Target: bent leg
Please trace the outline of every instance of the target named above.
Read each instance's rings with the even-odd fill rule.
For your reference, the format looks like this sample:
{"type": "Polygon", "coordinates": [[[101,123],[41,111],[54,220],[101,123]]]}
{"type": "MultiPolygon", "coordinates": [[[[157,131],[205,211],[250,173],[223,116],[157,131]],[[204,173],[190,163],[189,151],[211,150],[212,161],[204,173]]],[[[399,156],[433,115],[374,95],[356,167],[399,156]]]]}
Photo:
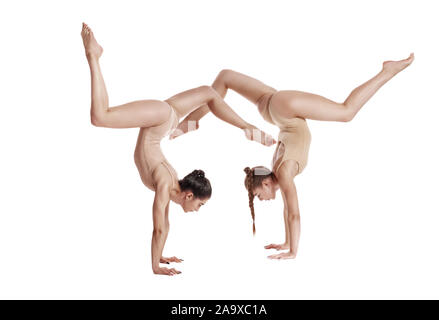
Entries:
{"type": "Polygon", "coordinates": [[[212,86],[218,93],[222,98],[226,97],[227,89],[231,89],[244,97],[253,103],[256,104],[260,97],[265,94],[271,92],[273,93],[277,91],[273,88],[256,79],[235,71],[231,70],[222,70],[218,75],[214,82],[212,86]]]}
{"type": "Polygon", "coordinates": [[[362,107],[381,87],[398,73],[411,64],[414,58],[413,53],[409,58],[398,61],[387,61],[383,63],[383,69],[374,77],[352,91],[346,100],[342,103],[337,103],[318,95],[296,91],[287,91],[281,92],[272,98],[272,103],[273,107],[287,105],[289,108],[278,107],[278,112],[287,117],[300,117],[314,120],[331,121],[348,121],[352,120],[362,107]]]}
{"type": "MultiPolygon", "coordinates": [[[[256,104],[261,96],[268,92],[276,92],[275,89],[266,85],[260,81],[240,73],[230,70],[222,70],[218,75],[212,85],[212,87],[223,100],[226,95],[227,89],[231,89],[243,96],[250,101],[256,104]]],[[[180,123],[178,127],[171,135],[171,139],[175,138],[187,132],[197,130],[199,127],[199,120],[211,111],[207,104],[203,104],[193,111],[180,123]]]]}
{"type": "Polygon", "coordinates": [[[201,87],[185,91],[174,96],[165,101],[172,105],[181,116],[190,112],[202,105],[206,104],[210,111],[218,118],[234,126],[244,130],[247,138],[267,146],[271,146],[274,142],[274,139],[269,135],[243,120],[233,109],[229,107],[217,92],[211,86],[201,86],[201,87]]]}
{"type": "Polygon", "coordinates": [[[172,105],[181,116],[189,113],[200,106],[205,104],[213,114],[222,120],[232,125],[241,129],[247,128],[249,124],[246,122],[230,108],[212,87],[206,86],[203,86],[185,91],[173,96],[165,101],[172,105]]]}
{"type": "MultiPolygon", "coordinates": [[[[230,89],[236,92],[255,104],[257,104],[257,102],[261,96],[269,92],[275,93],[277,91],[273,88],[256,79],[235,71],[225,69],[220,72],[213,83],[212,88],[218,93],[220,97],[224,99],[228,89],[230,89]]],[[[210,111],[209,107],[207,105],[203,105],[194,111],[185,118],[186,121],[198,121],[210,111]]]]}

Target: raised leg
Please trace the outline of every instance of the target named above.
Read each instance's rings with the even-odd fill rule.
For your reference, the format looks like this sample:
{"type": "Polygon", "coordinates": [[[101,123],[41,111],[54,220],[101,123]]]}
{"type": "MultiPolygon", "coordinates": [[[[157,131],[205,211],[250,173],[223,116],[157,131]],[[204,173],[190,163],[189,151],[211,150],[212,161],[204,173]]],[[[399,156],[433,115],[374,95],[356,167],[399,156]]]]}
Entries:
{"type": "Polygon", "coordinates": [[[321,96],[309,93],[296,91],[284,91],[280,92],[274,96],[271,102],[273,108],[280,108],[276,110],[286,117],[300,117],[314,120],[331,121],[341,121],[346,122],[352,120],[366,102],[387,82],[397,74],[411,64],[415,58],[412,53],[409,58],[398,61],[387,61],[383,63],[383,69],[374,77],[352,91],[346,100],[342,103],[337,103],[321,96]],[[284,107],[289,105],[289,109],[284,107]]]}
{"type": "Polygon", "coordinates": [[[91,75],[91,121],[93,125],[105,127],[116,128],[150,127],[158,125],[166,121],[170,113],[170,108],[166,103],[156,100],[140,100],[109,108],[109,102],[108,95],[99,63],[99,59],[103,51],[102,47],[97,42],[92,31],[84,22],[81,34],[83,39],[87,60],[89,64],[91,75]]]}

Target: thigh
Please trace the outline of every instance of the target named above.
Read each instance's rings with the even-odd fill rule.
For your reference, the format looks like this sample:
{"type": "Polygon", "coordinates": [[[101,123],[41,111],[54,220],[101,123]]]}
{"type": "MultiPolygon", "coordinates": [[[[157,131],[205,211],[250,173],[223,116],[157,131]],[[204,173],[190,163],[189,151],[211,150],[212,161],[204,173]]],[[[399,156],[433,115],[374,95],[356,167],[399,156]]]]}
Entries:
{"type": "Polygon", "coordinates": [[[166,100],[165,101],[171,105],[177,112],[179,117],[182,117],[191,112],[212,99],[215,95],[219,95],[209,86],[200,86],[200,87],[184,91],[173,96],[166,100]]]}
{"type": "Polygon", "coordinates": [[[309,93],[300,91],[279,91],[272,98],[270,107],[280,115],[287,118],[298,117],[315,120],[330,121],[345,121],[348,116],[349,111],[345,105],[333,101],[319,95],[309,93]]]}
{"type": "Polygon", "coordinates": [[[120,128],[151,127],[159,125],[165,122],[169,118],[170,112],[170,108],[168,104],[162,101],[156,100],[140,100],[109,108],[111,109],[103,116],[103,127],[120,128]]]}

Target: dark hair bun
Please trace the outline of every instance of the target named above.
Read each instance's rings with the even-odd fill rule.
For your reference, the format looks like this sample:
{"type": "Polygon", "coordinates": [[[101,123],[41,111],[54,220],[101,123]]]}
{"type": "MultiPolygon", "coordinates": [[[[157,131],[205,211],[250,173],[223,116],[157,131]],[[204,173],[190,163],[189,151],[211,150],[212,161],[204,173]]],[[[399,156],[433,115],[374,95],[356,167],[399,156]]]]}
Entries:
{"type": "Polygon", "coordinates": [[[194,170],[180,181],[179,179],[179,184],[182,191],[188,190],[192,191],[195,197],[202,199],[211,197],[212,191],[211,185],[209,180],[205,176],[204,170],[194,170]]]}
{"type": "Polygon", "coordinates": [[[248,175],[253,171],[248,167],[247,166],[244,170],[244,172],[248,175]]]}
{"type": "Polygon", "coordinates": [[[199,178],[205,178],[205,174],[203,170],[195,170],[189,175],[199,178]]]}

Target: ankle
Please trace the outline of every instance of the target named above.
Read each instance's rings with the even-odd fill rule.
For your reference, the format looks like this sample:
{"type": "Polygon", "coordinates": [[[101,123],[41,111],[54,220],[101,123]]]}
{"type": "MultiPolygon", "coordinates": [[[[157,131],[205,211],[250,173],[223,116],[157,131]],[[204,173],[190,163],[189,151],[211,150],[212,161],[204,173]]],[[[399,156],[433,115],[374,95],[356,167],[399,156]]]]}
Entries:
{"type": "Polygon", "coordinates": [[[86,51],[86,57],[90,64],[91,63],[97,62],[99,61],[99,57],[96,54],[89,52],[86,51]]]}
{"type": "Polygon", "coordinates": [[[383,68],[379,74],[380,77],[383,83],[385,83],[395,76],[395,73],[390,70],[383,68]]]}

